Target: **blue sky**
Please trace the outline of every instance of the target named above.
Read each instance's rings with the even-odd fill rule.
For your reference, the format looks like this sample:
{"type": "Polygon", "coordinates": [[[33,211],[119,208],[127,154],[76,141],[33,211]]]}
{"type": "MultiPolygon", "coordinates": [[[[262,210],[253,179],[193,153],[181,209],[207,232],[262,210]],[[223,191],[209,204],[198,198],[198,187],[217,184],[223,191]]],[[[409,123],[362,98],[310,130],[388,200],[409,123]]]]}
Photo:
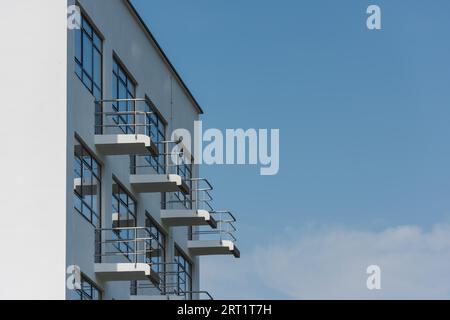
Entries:
{"type": "Polygon", "coordinates": [[[203,167],[202,172],[215,186],[216,207],[233,209],[239,220],[239,246],[244,257],[237,262],[228,257],[202,259],[207,270],[201,285],[221,298],[370,298],[425,297],[450,298],[450,287],[435,289],[442,271],[438,267],[450,246],[445,230],[450,220],[450,128],[449,124],[450,112],[450,2],[445,0],[425,1],[342,1],[328,0],[282,1],[252,0],[241,1],[209,0],[133,0],[135,5],[159,42],[206,112],[203,118],[205,128],[280,128],[280,173],[274,177],[260,176],[258,167],[240,166],[203,167]],[[405,282],[387,283],[384,291],[370,294],[356,284],[354,291],[347,283],[360,281],[365,275],[364,262],[385,264],[387,281],[399,277],[396,273],[425,258],[431,263],[411,271],[405,282]],[[382,12],[382,31],[369,31],[366,27],[366,9],[370,3],[380,5],[382,12]],[[336,261],[346,271],[356,264],[362,268],[335,274],[329,267],[314,275],[312,261],[320,265],[336,261]],[[290,291],[278,283],[266,274],[293,272],[288,278],[298,286],[290,291]],[[239,291],[227,282],[216,280],[219,270],[230,273],[230,281],[240,282],[239,291]],[[346,244],[355,241],[367,244],[347,256],[346,244]],[[378,247],[370,241],[394,243],[399,239],[401,244],[392,249],[389,245],[378,247]],[[346,277],[348,281],[341,285],[339,292],[331,292],[337,280],[346,277]],[[257,270],[263,259],[273,270],[257,270]],[[286,253],[274,262],[268,252],[286,253]],[[329,249],[337,238],[342,240],[342,246],[329,249]],[[331,246],[317,246],[325,238],[331,246]],[[368,258],[357,262],[358,253],[368,258]],[[305,281],[305,274],[317,281],[305,281]],[[285,264],[287,269],[279,269],[280,264],[285,264]],[[408,248],[395,251],[404,245],[408,248]]]}

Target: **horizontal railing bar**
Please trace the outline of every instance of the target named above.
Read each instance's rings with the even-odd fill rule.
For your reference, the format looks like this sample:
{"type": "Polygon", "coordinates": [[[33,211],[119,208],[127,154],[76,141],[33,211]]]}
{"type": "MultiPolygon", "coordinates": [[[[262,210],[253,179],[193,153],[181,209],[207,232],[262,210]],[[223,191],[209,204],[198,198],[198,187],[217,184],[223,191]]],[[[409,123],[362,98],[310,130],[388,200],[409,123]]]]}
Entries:
{"type": "Polygon", "coordinates": [[[113,124],[109,125],[96,125],[97,128],[102,127],[102,128],[113,127],[113,128],[118,127],[145,127],[149,125],[147,124],[113,124]]]}
{"type": "Polygon", "coordinates": [[[118,98],[116,99],[108,99],[96,100],[95,103],[103,103],[120,102],[129,102],[127,101],[136,102],[150,102],[152,101],[146,98],[129,98],[131,99],[125,98],[118,98]]]}
{"type": "Polygon", "coordinates": [[[154,114],[154,112],[152,112],[136,110],[137,111],[111,111],[99,112],[95,112],[96,115],[109,115],[113,116],[118,115],[137,115],[135,114],[145,115],[154,114]]]}
{"type": "Polygon", "coordinates": [[[231,217],[232,220],[233,218],[233,222],[237,222],[237,220],[233,214],[229,211],[217,211],[217,210],[210,213],[214,215],[219,214],[217,215],[223,214],[221,215],[225,214],[231,217]]]}
{"type": "Polygon", "coordinates": [[[192,235],[225,235],[229,237],[235,242],[237,241],[236,237],[230,232],[223,232],[223,231],[219,233],[217,231],[217,233],[206,231],[203,232],[199,231],[197,232],[193,232],[192,235]]]}
{"type": "Polygon", "coordinates": [[[111,231],[134,230],[149,230],[149,227],[118,227],[116,228],[96,228],[95,231],[111,231]]]}

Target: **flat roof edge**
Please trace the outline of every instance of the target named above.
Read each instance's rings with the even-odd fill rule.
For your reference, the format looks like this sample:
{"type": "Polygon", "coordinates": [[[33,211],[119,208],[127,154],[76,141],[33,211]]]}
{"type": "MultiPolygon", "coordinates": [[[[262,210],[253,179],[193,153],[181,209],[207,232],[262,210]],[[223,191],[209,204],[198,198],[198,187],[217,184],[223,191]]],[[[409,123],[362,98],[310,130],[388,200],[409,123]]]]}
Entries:
{"type": "Polygon", "coordinates": [[[171,71],[186,93],[193,104],[195,108],[199,114],[204,114],[204,112],[195,98],[175,68],[151,32],[149,28],[137,10],[131,2],[131,0],[123,0],[128,8],[138,21],[139,23],[147,34],[150,39],[152,43],[156,48],[158,52],[162,57],[164,61],[168,66],[171,71]]]}

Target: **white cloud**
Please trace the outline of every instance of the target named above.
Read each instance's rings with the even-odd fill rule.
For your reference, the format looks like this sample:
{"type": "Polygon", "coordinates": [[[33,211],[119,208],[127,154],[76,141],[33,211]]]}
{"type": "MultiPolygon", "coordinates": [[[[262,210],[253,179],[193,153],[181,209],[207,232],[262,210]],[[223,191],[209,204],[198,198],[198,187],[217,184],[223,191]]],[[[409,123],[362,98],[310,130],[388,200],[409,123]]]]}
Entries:
{"type": "Polygon", "coordinates": [[[202,270],[202,285],[213,293],[217,298],[232,299],[358,299],[450,299],[450,225],[440,224],[428,231],[415,226],[402,226],[377,232],[350,230],[339,228],[306,233],[286,242],[257,248],[252,252],[242,252],[242,259],[235,261],[232,257],[210,258],[203,259],[202,270]],[[366,268],[370,265],[380,265],[381,271],[381,291],[371,291],[366,288],[366,268]]]}

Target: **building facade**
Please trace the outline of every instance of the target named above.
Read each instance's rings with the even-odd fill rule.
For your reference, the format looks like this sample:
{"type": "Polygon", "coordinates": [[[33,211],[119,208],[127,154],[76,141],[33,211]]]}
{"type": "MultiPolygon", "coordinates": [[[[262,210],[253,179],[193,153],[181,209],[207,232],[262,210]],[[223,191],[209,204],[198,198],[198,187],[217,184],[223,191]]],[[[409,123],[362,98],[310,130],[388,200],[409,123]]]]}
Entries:
{"type": "MultiPolygon", "coordinates": [[[[64,299],[203,299],[211,296],[200,287],[200,256],[225,254],[240,257],[233,233],[236,220],[230,211],[212,208],[212,183],[201,177],[200,170],[182,136],[171,134],[182,127],[193,134],[195,121],[201,117],[202,110],[132,5],[128,0],[70,0],[62,6],[60,0],[44,0],[38,5],[29,0],[24,4],[15,4],[13,10],[27,14],[31,10],[49,20],[47,33],[38,40],[30,39],[40,33],[23,28],[19,31],[31,37],[24,50],[39,48],[35,61],[55,72],[45,76],[42,82],[28,84],[24,91],[32,92],[34,100],[53,94],[52,103],[36,102],[14,112],[16,117],[28,117],[37,108],[47,124],[44,129],[32,120],[28,120],[36,139],[51,139],[47,148],[58,151],[52,154],[36,147],[33,163],[25,171],[32,180],[39,179],[41,189],[27,190],[21,205],[9,205],[30,215],[29,219],[7,220],[13,231],[2,236],[29,247],[25,238],[17,233],[18,228],[34,239],[34,243],[42,252],[33,256],[35,271],[40,275],[37,283],[21,280],[2,279],[7,283],[1,294],[1,298],[64,299]],[[67,24],[67,8],[79,8],[78,27],[60,31],[63,21],[67,24]],[[54,160],[50,163],[42,160],[47,156],[54,160]],[[58,86],[56,94],[49,86],[58,86]],[[44,290],[35,287],[47,283],[44,290]],[[52,252],[50,256],[42,256],[43,252],[52,252]],[[67,119],[57,126],[52,123],[67,119]],[[58,50],[50,50],[49,43],[58,50]],[[38,213],[40,218],[30,217],[38,213]],[[43,171],[53,171],[46,175],[43,171]]],[[[12,186],[20,186],[20,177],[8,174],[6,178],[12,186]]],[[[12,262],[4,267],[13,277],[20,269],[12,262]]],[[[6,162],[13,164],[14,158],[6,158],[6,162]]],[[[19,254],[17,264],[23,264],[19,254]]],[[[28,151],[15,151],[27,155],[28,151]]]]}

